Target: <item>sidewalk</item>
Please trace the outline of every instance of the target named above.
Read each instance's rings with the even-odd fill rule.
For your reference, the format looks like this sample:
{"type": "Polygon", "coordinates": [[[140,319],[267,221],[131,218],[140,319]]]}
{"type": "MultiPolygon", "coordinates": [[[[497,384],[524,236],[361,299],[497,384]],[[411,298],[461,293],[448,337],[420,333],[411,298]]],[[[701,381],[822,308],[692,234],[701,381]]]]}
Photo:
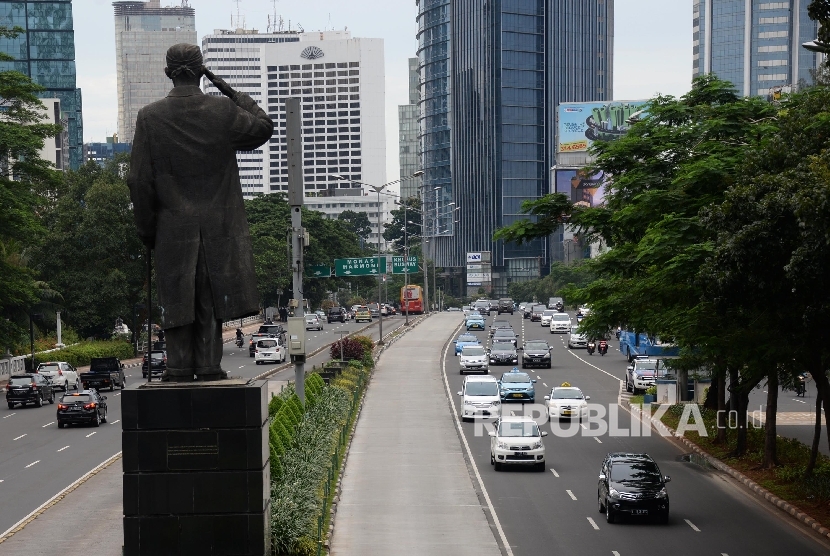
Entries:
{"type": "Polygon", "coordinates": [[[335,520],[331,554],[335,556],[361,556],[367,554],[500,556],[500,551],[472,483],[462,452],[462,448],[447,402],[447,396],[440,367],[444,343],[460,321],[458,313],[435,314],[399,340],[384,353],[370,384],[349,453],[335,520]]]}

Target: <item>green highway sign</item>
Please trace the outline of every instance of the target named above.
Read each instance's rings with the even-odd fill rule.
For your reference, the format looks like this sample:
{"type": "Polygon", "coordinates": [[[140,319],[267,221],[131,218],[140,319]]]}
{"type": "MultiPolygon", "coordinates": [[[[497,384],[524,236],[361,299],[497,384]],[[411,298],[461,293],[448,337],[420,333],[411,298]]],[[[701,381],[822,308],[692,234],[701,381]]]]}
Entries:
{"type": "Polygon", "coordinates": [[[381,269],[378,257],[367,257],[364,258],[335,259],[335,275],[339,277],[377,275],[386,268],[381,269]]]}
{"type": "Polygon", "coordinates": [[[331,277],[331,268],[327,265],[313,265],[305,267],[305,273],[307,277],[318,278],[326,278],[331,277]]]}
{"type": "Polygon", "coordinates": [[[418,257],[410,255],[405,270],[404,259],[406,258],[402,256],[396,256],[392,257],[393,265],[393,274],[402,274],[406,272],[410,273],[414,273],[418,272],[418,257]]]}

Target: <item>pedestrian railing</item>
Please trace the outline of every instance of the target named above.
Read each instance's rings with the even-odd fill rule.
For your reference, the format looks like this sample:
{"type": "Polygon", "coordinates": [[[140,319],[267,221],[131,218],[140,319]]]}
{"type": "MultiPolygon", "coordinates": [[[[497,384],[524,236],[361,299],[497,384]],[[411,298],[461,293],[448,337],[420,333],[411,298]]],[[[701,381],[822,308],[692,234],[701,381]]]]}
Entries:
{"type": "Polygon", "coordinates": [[[18,372],[25,372],[25,356],[20,356],[3,359],[0,359],[0,382],[7,381],[12,374],[18,372]]]}
{"type": "Polygon", "coordinates": [[[263,321],[263,317],[260,315],[253,316],[247,317],[240,319],[236,319],[229,321],[223,323],[223,329],[228,329],[241,328],[250,324],[257,322],[263,321]]]}

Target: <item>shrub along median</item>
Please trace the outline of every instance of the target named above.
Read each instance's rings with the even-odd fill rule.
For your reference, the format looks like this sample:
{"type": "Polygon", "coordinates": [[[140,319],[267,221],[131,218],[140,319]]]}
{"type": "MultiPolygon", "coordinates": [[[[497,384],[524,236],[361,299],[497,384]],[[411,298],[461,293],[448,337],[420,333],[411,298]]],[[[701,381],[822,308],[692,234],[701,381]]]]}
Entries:
{"type": "Polygon", "coordinates": [[[123,360],[134,358],[134,348],[129,342],[119,341],[90,341],[80,343],[47,353],[40,354],[36,354],[36,362],[53,361],[63,361],[67,362],[75,367],[80,367],[89,365],[92,358],[106,357],[116,357],[123,360]]]}

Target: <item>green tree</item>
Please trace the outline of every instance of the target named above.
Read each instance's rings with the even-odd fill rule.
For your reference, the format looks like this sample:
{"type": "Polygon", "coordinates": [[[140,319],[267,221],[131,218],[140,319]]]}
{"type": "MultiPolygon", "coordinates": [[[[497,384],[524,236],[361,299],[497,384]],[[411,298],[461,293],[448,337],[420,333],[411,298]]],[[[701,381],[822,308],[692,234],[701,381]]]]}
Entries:
{"type": "Polygon", "coordinates": [[[366,213],[362,212],[358,212],[350,210],[346,210],[338,215],[338,219],[347,223],[350,230],[365,242],[370,236],[372,232],[369,219],[366,213]]]}
{"type": "MultiPolygon", "coordinates": [[[[830,44],[830,0],[812,0],[808,7],[808,14],[811,19],[819,23],[817,40],[825,44],[830,44]]],[[[827,66],[830,62],[830,58],[826,58],[823,65],[827,66]]]]}
{"type": "Polygon", "coordinates": [[[386,241],[390,243],[395,252],[403,253],[404,249],[404,227],[406,227],[407,242],[409,246],[410,255],[419,255],[421,251],[421,244],[420,240],[422,228],[421,201],[413,196],[403,201],[407,207],[401,206],[391,212],[392,220],[385,228],[383,236],[386,241]]]}

